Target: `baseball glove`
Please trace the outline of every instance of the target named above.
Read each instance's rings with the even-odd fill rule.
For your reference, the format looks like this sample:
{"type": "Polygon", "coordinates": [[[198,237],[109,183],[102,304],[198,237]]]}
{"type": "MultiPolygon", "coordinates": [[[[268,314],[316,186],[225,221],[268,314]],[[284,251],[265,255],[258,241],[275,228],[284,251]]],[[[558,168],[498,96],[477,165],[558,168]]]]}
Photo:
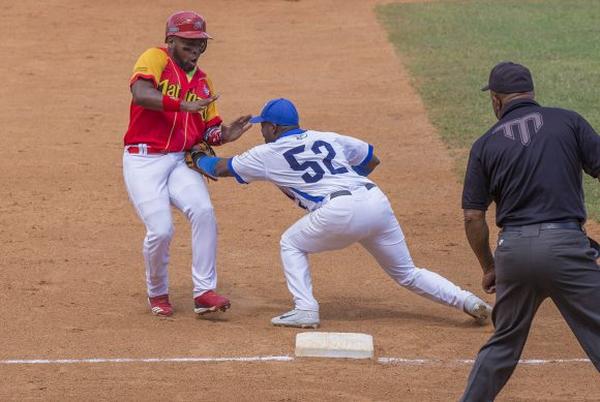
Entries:
{"type": "Polygon", "coordinates": [[[197,166],[197,161],[201,158],[205,156],[215,157],[216,155],[213,149],[207,142],[201,141],[192,147],[185,155],[185,161],[188,167],[198,172],[209,179],[217,182],[217,177],[210,174],[197,166]]]}

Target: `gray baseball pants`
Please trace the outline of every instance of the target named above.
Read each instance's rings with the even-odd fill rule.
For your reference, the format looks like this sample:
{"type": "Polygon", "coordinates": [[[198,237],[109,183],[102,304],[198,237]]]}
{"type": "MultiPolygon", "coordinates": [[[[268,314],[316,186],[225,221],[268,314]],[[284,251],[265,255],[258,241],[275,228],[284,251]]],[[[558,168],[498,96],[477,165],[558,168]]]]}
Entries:
{"type": "Polygon", "coordinates": [[[495,332],[485,345],[481,348],[469,377],[462,401],[493,401],[512,374],[519,360],[530,329],[531,322],[540,304],[548,297],[554,302],[596,368],[600,373],[600,269],[595,259],[595,253],[583,231],[572,229],[540,230],[539,225],[529,225],[518,231],[502,231],[495,254],[496,280],[496,302],[492,316],[495,332]]]}

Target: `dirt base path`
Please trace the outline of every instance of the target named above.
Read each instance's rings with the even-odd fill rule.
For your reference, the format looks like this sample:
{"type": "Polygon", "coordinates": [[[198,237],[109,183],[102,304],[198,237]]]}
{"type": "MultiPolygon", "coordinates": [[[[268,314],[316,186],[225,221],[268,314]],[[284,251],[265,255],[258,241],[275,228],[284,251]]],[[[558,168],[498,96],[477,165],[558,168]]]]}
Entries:
{"type": "MultiPolygon", "coordinates": [[[[229,313],[199,320],[191,310],[189,227],[177,212],[171,262],[171,294],[177,312],[173,319],[161,320],[151,316],[146,305],[141,248],[144,230],[127,198],[121,175],[122,135],[127,126],[129,97],[127,82],[133,62],[142,51],[161,42],[165,17],[174,10],[196,8],[206,16],[210,33],[216,38],[199,64],[211,75],[222,97],[218,104],[226,121],[242,113],[257,112],[269,97],[288,96],[299,105],[303,127],[336,131],[360,137],[373,144],[383,163],[372,177],[387,192],[407,236],[416,263],[445,275],[459,285],[479,292],[479,272],[462,234],[459,185],[451,170],[453,163],[428,120],[423,106],[373,13],[374,1],[280,1],[156,2],[152,5],[110,0],[101,2],[24,0],[3,6],[0,21],[5,80],[0,112],[5,151],[1,166],[0,240],[3,245],[0,274],[1,336],[0,359],[56,359],[292,355],[296,330],[271,327],[269,319],[291,307],[280,266],[278,244],[280,233],[302,215],[273,187],[261,183],[243,187],[225,179],[210,187],[219,225],[219,289],[233,299],[229,313]]],[[[470,359],[491,333],[492,326],[477,327],[464,314],[424,300],[395,285],[362,249],[356,247],[311,258],[315,289],[322,308],[322,331],[367,332],[375,337],[377,356],[434,359],[438,364],[386,366],[373,362],[310,360],[264,363],[166,363],[15,365],[0,364],[0,400],[87,400],[91,399],[150,400],[451,400],[459,397],[470,366],[450,363],[455,359],[470,359]]],[[[513,400],[596,398],[600,391],[597,375],[589,362],[520,367],[502,397],[513,400]]],[[[553,306],[543,305],[523,357],[544,359],[585,357],[553,306]]],[[[237,143],[221,148],[220,155],[233,155],[261,141],[257,128],[237,143]]]]}

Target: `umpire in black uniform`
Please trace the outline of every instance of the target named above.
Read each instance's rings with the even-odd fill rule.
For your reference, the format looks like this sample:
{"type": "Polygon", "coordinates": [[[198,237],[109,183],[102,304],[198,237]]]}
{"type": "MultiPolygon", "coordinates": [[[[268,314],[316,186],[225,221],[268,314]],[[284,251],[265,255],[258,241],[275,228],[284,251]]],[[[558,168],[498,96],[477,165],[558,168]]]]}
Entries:
{"type": "Polygon", "coordinates": [[[462,204],[467,238],[483,269],[482,286],[487,293],[497,293],[493,316],[495,332],[477,355],[462,401],[492,401],[508,380],[518,362],[534,316],[542,301],[549,297],[554,302],[596,368],[600,371],[600,269],[596,261],[597,253],[582,229],[586,216],[582,183],[582,170],[596,179],[600,174],[600,137],[583,117],[573,111],[540,106],[534,99],[534,87],[530,72],[525,66],[505,61],[491,70],[488,85],[481,90],[490,91],[493,109],[499,121],[472,145],[465,179],[462,204]],[[485,212],[492,201],[496,203],[496,223],[501,229],[494,257],[490,249],[488,227],[485,220],[485,212]]]}

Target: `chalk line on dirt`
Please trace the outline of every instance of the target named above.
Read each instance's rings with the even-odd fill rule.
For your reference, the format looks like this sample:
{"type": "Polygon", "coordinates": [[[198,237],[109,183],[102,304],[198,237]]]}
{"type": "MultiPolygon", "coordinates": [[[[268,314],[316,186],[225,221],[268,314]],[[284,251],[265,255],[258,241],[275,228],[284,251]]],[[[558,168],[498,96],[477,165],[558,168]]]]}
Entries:
{"type": "MultiPolygon", "coordinates": [[[[296,360],[295,357],[286,355],[267,355],[265,356],[223,357],[176,357],[154,358],[93,358],[71,359],[14,359],[0,360],[0,365],[32,365],[55,364],[89,364],[112,363],[204,363],[237,362],[243,363],[252,362],[290,362],[296,360]]],[[[380,357],[375,360],[378,364],[387,365],[401,365],[410,366],[433,365],[449,366],[460,365],[473,365],[474,359],[440,359],[418,358],[384,357],[380,357]]],[[[585,358],[568,358],[564,359],[520,359],[518,364],[529,365],[563,364],[578,363],[590,363],[591,361],[585,358]]]]}
{"type": "MultiPolygon", "coordinates": [[[[472,365],[475,360],[473,359],[412,359],[393,357],[380,357],[376,361],[381,364],[392,365],[407,365],[411,366],[418,365],[450,365],[463,364],[472,365]]],[[[561,364],[562,363],[590,363],[591,361],[585,358],[570,358],[566,359],[523,359],[519,360],[519,364],[528,365],[561,364]]]]}
{"type": "Polygon", "coordinates": [[[180,363],[215,362],[252,362],[275,361],[290,361],[295,358],[288,356],[248,356],[246,357],[184,357],[150,358],[95,358],[73,359],[24,359],[0,360],[0,364],[6,365],[13,364],[83,364],[106,363],[180,363]]]}

